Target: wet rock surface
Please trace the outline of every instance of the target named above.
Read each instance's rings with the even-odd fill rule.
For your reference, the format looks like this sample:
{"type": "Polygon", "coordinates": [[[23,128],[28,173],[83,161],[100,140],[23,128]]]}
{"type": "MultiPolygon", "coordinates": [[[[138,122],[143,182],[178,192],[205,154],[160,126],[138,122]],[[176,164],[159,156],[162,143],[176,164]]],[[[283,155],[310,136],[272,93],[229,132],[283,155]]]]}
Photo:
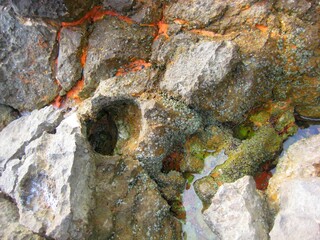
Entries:
{"type": "Polygon", "coordinates": [[[52,63],[53,59],[53,55],[56,48],[55,44],[57,29],[40,21],[36,21],[24,19],[18,19],[10,10],[4,9],[0,9],[0,30],[2,33],[0,39],[1,45],[0,66],[0,79],[1,83],[0,90],[0,103],[10,106],[20,111],[25,110],[31,110],[42,107],[51,102],[57,93],[58,87],[55,83],[53,77],[52,63]]]}
{"type": "Polygon", "coordinates": [[[255,187],[255,183],[252,177],[246,176],[233,183],[227,183],[221,186],[212,200],[210,207],[204,211],[204,218],[206,222],[212,230],[214,232],[222,239],[268,239],[268,226],[266,219],[264,205],[263,201],[257,192],[255,187]]]}

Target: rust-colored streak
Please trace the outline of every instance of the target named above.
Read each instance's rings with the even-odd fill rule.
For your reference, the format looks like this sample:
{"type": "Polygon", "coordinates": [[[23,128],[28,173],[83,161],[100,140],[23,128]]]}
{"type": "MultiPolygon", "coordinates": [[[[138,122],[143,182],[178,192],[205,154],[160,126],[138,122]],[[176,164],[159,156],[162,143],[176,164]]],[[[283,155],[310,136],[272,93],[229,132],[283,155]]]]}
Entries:
{"type": "Polygon", "coordinates": [[[131,72],[136,72],[149,67],[153,64],[147,62],[144,60],[137,60],[135,61],[130,63],[117,70],[116,76],[122,76],[127,74],[131,72]]]}
{"type": "Polygon", "coordinates": [[[265,33],[268,31],[268,27],[264,25],[259,24],[255,24],[255,27],[262,32],[265,33]]]}
{"type": "Polygon", "coordinates": [[[63,22],[61,23],[62,27],[75,26],[83,24],[86,21],[92,21],[94,22],[103,19],[103,17],[107,15],[109,16],[113,16],[119,18],[119,19],[128,23],[132,24],[134,21],[128,17],[121,15],[118,13],[113,11],[105,10],[102,9],[102,6],[95,6],[88,12],[87,12],[85,16],[78,20],[73,22],[63,22]]]}
{"type": "Polygon", "coordinates": [[[54,106],[56,108],[60,108],[62,105],[62,98],[59,94],[54,100],[52,104],[52,106],[54,106]]]}
{"type": "Polygon", "coordinates": [[[73,88],[67,92],[66,96],[70,99],[74,99],[76,101],[74,102],[80,103],[81,101],[79,95],[78,95],[81,90],[83,89],[84,85],[84,79],[80,79],[82,80],[79,80],[73,88]]]}
{"type": "Polygon", "coordinates": [[[82,54],[80,60],[82,66],[83,68],[86,62],[87,56],[88,47],[87,46],[82,49],[82,54]]]}
{"type": "Polygon", "coordinates": [[[255,176],[256,188],[260,190],[266,190],[268,186],[269,180],[272,176],[272,173],[270,172],[265,172],[267,171],[260,173],[259,175],[255,176]]]}

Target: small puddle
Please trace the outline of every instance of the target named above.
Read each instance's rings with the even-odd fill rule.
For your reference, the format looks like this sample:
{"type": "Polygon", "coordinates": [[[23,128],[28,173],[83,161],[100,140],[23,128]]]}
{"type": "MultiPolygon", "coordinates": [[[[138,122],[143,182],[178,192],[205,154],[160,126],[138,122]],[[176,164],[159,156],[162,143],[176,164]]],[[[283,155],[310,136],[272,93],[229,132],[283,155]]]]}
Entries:
{"type": "Polygon", "coordinates": [[[219,239],[211,230],[204,221],[202,213],[203,206],[202,202],[198,197],[194,189],[193,184],[195,181],[208,175],[216,166],[221,164],[225,162],[228,156],[224,154],[224,151],[221,151],[220,153],[214,156],[209,156],[205,158],[205,165],[202,171],[198,174],[194,174],[194,178],[189,189],[184,191],[183,196],[183,204],[185,208],[186,214],[186,218],[185,223],[183,226],[183,230],[184,240],[214,240],[219,239]]]}

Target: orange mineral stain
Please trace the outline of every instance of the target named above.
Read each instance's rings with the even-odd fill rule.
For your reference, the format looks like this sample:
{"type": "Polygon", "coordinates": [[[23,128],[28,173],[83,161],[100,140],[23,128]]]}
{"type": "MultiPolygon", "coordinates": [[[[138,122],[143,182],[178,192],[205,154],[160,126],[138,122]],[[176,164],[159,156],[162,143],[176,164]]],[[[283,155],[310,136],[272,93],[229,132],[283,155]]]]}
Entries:
{"type": "Polygon", "coordinates": [[[82,54],[80,60],[82,66],[83,68],[86,62],[87,56],[88,47],[87,46],[82,49],[82,54]]]}
{"type": "Polygon", "coordinates": [[[272,173],[270,172],[266,172],[266,171],[261,173],[256,176],[255,177],[254,179],[256,183],[256,188],[260,190],[266,190],[268,186],[269,180],[272,176],[272,173]]]}
{"type": "Polygon", "coordinates": [[[255,24],[255,27],[262,32],[265,33],[268,31],[268,27],[264,25],[259,24],[255,24]]]}
{"type": "Polygon", "coordinates": [[[144,60],[137,60],[135,61],[130,63],[119,69],[118,70],[116,74],[116,76],[122,76],[127,74],[131,72],[136,72],[149,67],[153,64],[147,62],[144,60]]]}
{"type": "Polygon", "coordinates": [[[84,85],[84,80],[82,79],[80,80],[79,80],[73,88],[67,92],[66,96],[70,99],[74,99],[76,103],[80,103],[81,101],[79,95],[78,95],[81,90],[83,89],[84,85]]]}
{"type": "Polygon", "coordinates": [[[54,100],[52,104],[52,106],[54,106],[56,108],[60,108],[62,104],[62,100],[63,100],[61,96],[59,94],[54,100]]]}

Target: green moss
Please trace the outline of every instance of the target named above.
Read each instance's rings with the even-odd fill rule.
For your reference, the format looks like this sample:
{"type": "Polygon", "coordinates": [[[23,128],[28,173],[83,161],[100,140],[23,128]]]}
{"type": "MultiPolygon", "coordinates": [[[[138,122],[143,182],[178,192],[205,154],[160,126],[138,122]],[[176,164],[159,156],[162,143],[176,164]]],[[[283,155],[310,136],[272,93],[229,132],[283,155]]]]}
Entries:
{"type": "Polygon", "coordinates": [[[235,137],[241,140],[244,140],[250,138],[254,135],[254,131],[252,126],[240,125],[236,127],[234,133],[235,131],[235,137]]]}

